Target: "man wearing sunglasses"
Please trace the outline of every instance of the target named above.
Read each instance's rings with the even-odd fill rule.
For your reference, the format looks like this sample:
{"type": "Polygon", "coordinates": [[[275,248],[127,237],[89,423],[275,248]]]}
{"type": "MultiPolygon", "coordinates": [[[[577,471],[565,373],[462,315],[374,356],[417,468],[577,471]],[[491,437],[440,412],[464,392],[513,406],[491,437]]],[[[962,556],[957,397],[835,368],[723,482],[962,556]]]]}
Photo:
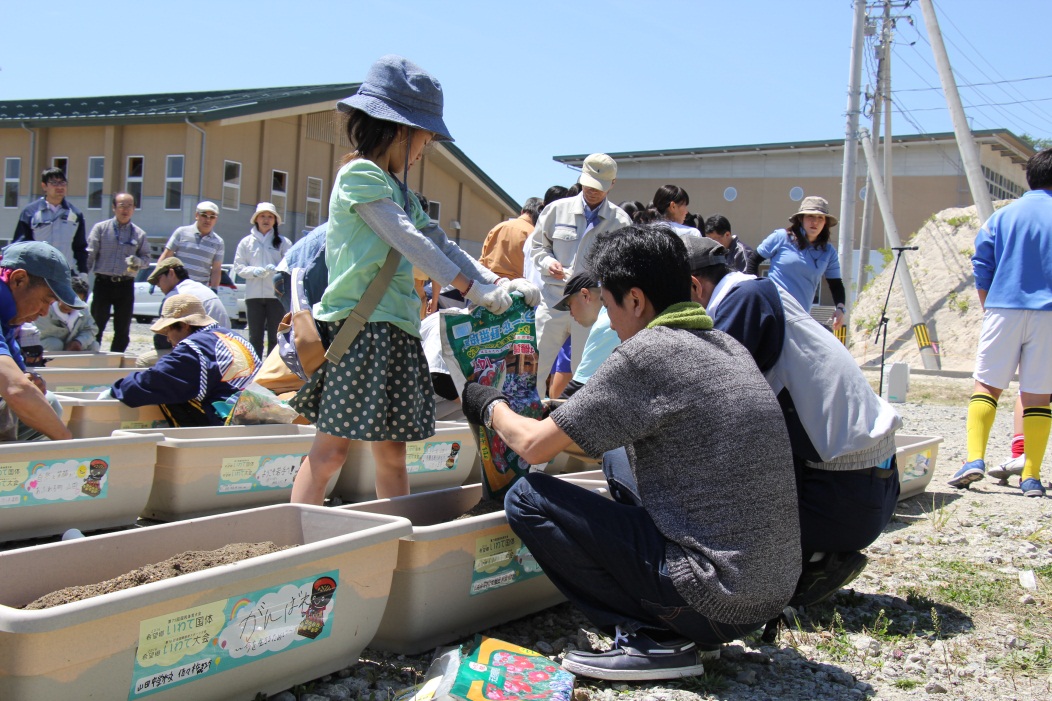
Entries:
{"type": "Polygon", "coordinates": [[[221,277],[221,266],[224,258],[225,248],[224,240],[214,231],[219,212],[218,205],[209,201],[201,201],[196,208],[195,224],[177,228],[173,233],[157,263],[171,257],[178,257],[189,274],[191,279],[209,287],[214,291],[218,288],[221,277]]]}
{"type": "Polygon", "coordinates": [[[41,180],[44,196],[29,205],[21,212],[11,243],[26,241],[40,241],[48,243],[60,251],[73,272],[77,272],[86,277],[88,270],[84,215],[66,199],[68,185],[65,172],[59,168],[53,167],[42,171],[41,180]]]}

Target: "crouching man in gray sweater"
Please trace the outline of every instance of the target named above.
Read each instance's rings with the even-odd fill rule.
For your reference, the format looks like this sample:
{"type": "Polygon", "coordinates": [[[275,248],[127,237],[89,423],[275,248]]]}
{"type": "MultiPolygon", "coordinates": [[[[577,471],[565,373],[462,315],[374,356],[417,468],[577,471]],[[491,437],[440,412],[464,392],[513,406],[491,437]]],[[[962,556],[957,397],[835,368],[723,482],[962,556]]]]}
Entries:
{"type": "Polygon", "coordinates": [[[576,674],[607,680],[665,679],[701,674],[703,659],[718,656],[720,645],[756,630],[781,611],[793,594],[801,565],[793,464],[789,441],[775,396],[743,346],[713,327],[702,306],[690,302],[691,284],[685,244],[664,228],[629,227],[597,236],[590,261],[614,330],[623,342],[580,390],[542,422],[516,415],[496,389],[467,384],[462,395],[467,419],[494,428],[508,445],[532,464],[543,463],[574,442],[594,457],[623,446],[637,486],[638,500],[623,504],[542,473],[531,473],[514,484],[504,503],[510,525],[558,588],[598,626],[615,633],[615,648],[608,652],[570,652],[562,666],[576,674]]]}

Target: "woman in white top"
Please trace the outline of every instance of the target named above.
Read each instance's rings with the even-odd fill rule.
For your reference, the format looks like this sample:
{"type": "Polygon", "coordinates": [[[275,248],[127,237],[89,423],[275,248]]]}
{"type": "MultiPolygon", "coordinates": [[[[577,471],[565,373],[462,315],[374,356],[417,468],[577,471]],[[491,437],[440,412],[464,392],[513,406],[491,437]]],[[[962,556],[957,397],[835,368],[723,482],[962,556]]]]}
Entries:
{"type": "Polygon", "coordinates": [[[275,269],[291,246],[291,241],[279,234],[280,216],[272,203],[263,202],[258,204],[251,219],[252,227],[251,232],[239,242],[232,270],[246,281],[246,307],[250,341],[259,357],[266,357],[263,352],[263,337],[266,330],[268,354],[277,344],[277,328],[284,314],[283,304],[277,299],[273,280],[275,269]]]}
{"type": "Polygon", "coordinates": [[[660,187],[654,195],[650,209],[656,211],[658,221],[664,220],[672,229],[675,233],[681,236],[688,235],[702,237],[701,233],[697,228],[685,225],[684,221],[688,213],[689,197],[685,190],[675,185],[669,184],[660,187]]]}

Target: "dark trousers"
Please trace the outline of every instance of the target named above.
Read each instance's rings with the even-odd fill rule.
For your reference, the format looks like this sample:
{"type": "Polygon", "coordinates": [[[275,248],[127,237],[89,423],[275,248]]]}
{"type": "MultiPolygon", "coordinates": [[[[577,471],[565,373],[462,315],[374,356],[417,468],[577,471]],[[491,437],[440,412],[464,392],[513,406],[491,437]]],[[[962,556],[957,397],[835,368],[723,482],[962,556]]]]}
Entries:
{"type": "Polygon", "coordinates": [[[505,500],[506,514],[512,530],[518,535],[555,586],[595,624],[609,629],[616,625],[629,634],[643,628],[674,632],[704,645],[716,645],[736,639],[758,628],[763,624],[729,625],[712,621],[691,608],[678,592],[669,576],[665,553],[667,542],[643,507],[616,502],[596,493],[543,473],[530,473],[518,480],[509,491],[505,500]]]}
{"type": "Polygon", "coordinates": [[[92,302],[90,311],[98,329],[96,340],[101,344],[103,333],[110,318],[112,306],[114,333],[110,348],[111,352],[125,352],[131,339],[129,335],[134,303],[134,280],[130,278],[118,280],[96,273],[94,284],[92,302]]]}
{"type": "Polygon", "coordinates": [[[814,552],[849,552],[863,549],[875,541],[893,517],[900,490],[897,463],[893,457],[890,470],[868,469],[852,471],[833,471],[810,468],[803,464],[803,460],[794,457],[796,476],[802,547],[805,564],[814,552]]]}
{"type": "Polygon", "coordinates": [[[277,328],[285,313],[284,307],[277,298],[251,298],[246,300],[246,309],[249,332],[249,339],[257,354],[261,358],[265,358],[263,351],[264,331],[267,339],[267,353],[271,352],[277,343],[277,328]]]}

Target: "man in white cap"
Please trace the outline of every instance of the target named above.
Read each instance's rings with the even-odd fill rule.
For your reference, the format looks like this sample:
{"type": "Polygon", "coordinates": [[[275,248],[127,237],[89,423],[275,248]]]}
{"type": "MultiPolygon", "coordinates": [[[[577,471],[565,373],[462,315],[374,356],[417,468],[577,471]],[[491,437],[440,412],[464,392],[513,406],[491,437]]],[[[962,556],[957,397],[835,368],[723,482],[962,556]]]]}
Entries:
{"type": "Polygon", "coordinates": [[[578,196],[554,201],[540,213],[536,226],[530,260],[539,271],[543,282],[541,304],[537,307],[536,320],[538,339],[538,390],[542,397],[552,365],[567,337],[571,336],[571,367],[576,368],[581,358],[588,328],[573,324],[569,311],[560,311],[554,308],[564,295],[564,286],[576,270],[584,267],[595,235],[631,225],[631,220],[625,212],[608,200],[607,196],[616,179],[617,165],[611,157],[602,153],[590,154],[584,161],[579,181],[583,189],[578,196]]]}
{"type": "Polygon", "coordinates": [[[158,405],[172,426],[197,426],[224,425],[224,419],[213,406],[213,402],[222,402],[248,385],[260,365],[259,360],[248,341],[232,331],[219,325],[207,314],[200,300],[191,294],[177,294],[165,299],[160,318],[151,326],[151,330],[165,335],[173,347],[172,351],[158,360],[153,368],[134,373],[116,381],[106,393],[131,407],[158,405]]]}
{"type": "Polygon", "coordinates": [[[180,258],[190,275],[190,279],[203,284],[215,291],[219,285],[221,277],[221,267],[225,252],[225,242],[214,230],[219,212],[218,205],[209,201],[202,201],[197,206],[195,216],[195,224],[177,228],[173,233],[159,258],[158,263],[172,256],[180,258]]]}

